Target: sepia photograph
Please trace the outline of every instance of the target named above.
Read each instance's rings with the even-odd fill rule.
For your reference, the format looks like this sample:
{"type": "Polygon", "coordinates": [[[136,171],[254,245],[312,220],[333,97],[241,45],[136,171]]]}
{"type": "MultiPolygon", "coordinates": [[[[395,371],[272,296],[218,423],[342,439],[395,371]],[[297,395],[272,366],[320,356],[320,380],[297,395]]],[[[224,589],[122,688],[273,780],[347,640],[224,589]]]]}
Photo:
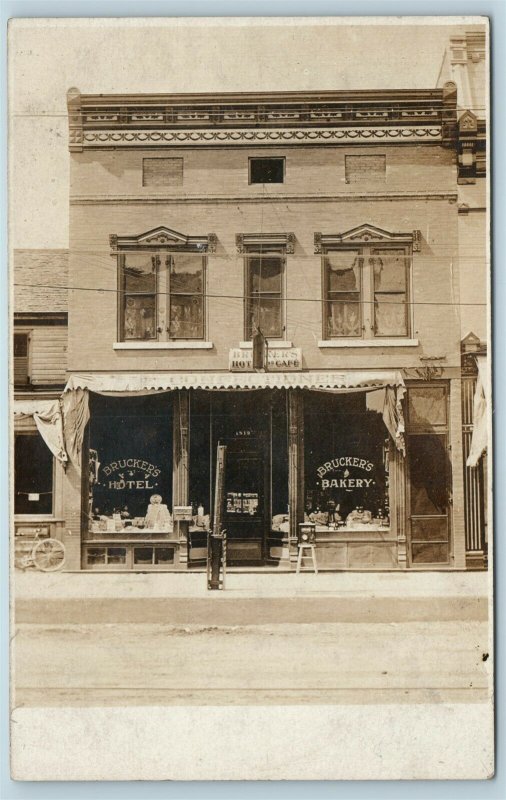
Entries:
{"type": "Polygon", "coordinates": [[[9,28],[9,122],[11,677],[11,767],[14,780],[233,780],[488,779],[494,775],[492,462],[490,330],[489,43],[486,17],[232,18],[12,19],[9,28]]]}

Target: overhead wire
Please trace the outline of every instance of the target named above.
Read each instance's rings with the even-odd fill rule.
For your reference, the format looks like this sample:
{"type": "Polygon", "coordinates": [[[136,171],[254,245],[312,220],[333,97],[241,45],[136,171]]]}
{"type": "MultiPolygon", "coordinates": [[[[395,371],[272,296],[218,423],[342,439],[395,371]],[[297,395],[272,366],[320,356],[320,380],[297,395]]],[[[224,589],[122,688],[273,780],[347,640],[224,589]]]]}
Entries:
{"type": "MultiPolygon", "coordinates": [[[[54,289],[68,291],[77,291],[94,292],[100,294],[105,293],[124,294],[123,289],[71,286],[48,284],[40,284],[22,283],[14,282],[13,286],[29,288],[37,288],[54,289]]],[[[466,302],[422,301],[407,301],[406,305],[441,306],[445,307],[458,306],[487,306],[487,303],[473,302],[466,302]]],[[[230,295],[206,293],[206,297],[211,299],[234,300],[242,301],[256,298],[256,295],[241,294],[239,295],[230,295]]],[[[308,303],[313,302],[320,303],[324,302],[324,298],[296,297],[285,297],[286,302],[297,302],[308,303]]],[[[159,291],[157,292],[142,292],[136,293],[140,295],[144,294],[149,295],[155,294],[162,295],[170,295],[170,292],[159,291]]],[[[368,301],[363,300],[364,303],[374,304],[374,300],[368,301]]]]}

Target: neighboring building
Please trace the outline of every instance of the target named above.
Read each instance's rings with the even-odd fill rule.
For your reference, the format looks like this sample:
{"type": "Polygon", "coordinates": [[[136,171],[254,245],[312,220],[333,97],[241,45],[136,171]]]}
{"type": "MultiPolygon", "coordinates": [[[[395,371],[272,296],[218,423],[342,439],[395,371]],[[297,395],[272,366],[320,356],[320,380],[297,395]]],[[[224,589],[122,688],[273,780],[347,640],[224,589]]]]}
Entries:
{"type": "Polygon", "coordinates": [[[459,139],[458,152],[458,226],[459,244],[462,357],[462,384],[466,546],[468,566],[482,567],[486,563],[488,546],[487,518],[487,460],[480,452],[470,453],[474,426],[474,412],[476,388],[478,382],[478,401],[481,391],[489,391],[478,379],[478,369],[481,362],[486,385],[489,374],[485,367],[487,352],[488,328],[488,295],[490,284],[488,189],[486,178],[486,154],[488,93],[487,78],[486,37],[484,32],[468,32],[460,36],[452,37],[443,58],[439,79],[439,86],[450,80],[456,83],[458,100],[457,106],[459,139]]]}
{"type": "MultiPolygon", "coordinates": [[[[67,380],[68,292],[68,250],[49,250],[17,249],[13,255],[14,294],[13,307],[13,358],[11,370],[15,401],[14,452],[15,485],[14,490],[14,517],[17,552],[28,550],[34,534],[60,536],[64,520],[63,503],[63,465],[39,432],[46,422],[50,425],[59,406],[61,393],[67,380]]],[[[52,448],[60,455],[61,445],[52,448]]]]}
{"type": "Polygon", "coordinates": [[[309,517],[315,521],[319,567],[335,569],[464,569],[466,565],[462,432],[458,157],[462,145],[455,82],[434,90],[118,96],[68,94],[71,162],[68,385],[63,397],[66,447],[71,461],[65,475],[65,539],[70,569],[180,569],[202,564],[214,490],[216,443],[227,443],[225,524],[230,563],[293,568],[299,522],[309,517]],[[192,505],[191,517],[176,509],[192,505]]]}

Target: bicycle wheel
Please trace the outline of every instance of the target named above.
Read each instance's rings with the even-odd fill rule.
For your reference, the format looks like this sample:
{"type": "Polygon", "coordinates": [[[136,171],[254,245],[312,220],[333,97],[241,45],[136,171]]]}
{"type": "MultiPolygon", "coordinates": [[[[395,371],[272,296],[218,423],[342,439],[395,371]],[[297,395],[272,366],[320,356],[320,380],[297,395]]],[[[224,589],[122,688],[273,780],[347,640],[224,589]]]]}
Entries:
{"type": "Polygon", "coordinates": [[[33,561],[37,569],[44,571],[55,571],[59,569],[63,566],[65,559],[65,549],[63,543],[58,540],[52,538],[48,538],[40,541],[35,545],[32,554],[33,561]]]}

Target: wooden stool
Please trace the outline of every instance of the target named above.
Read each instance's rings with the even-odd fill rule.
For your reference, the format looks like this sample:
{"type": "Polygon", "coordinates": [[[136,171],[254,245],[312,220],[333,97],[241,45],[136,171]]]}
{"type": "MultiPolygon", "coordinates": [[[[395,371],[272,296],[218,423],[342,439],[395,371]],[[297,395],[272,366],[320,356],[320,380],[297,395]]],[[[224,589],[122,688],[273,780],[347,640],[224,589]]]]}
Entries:
{"type": "Polygon", "coordinates": [[[302,543],[298,545],[298,555],[297,560],[296,573],[300,573],[303,559],[310,558],[312,559],[313,568],[316,575],[318,571],[316,558],[315,545],[313,544],[302,543]],[[303,551],[308,551],[309,550],[311,555],[304,555],[303,551]]]}

